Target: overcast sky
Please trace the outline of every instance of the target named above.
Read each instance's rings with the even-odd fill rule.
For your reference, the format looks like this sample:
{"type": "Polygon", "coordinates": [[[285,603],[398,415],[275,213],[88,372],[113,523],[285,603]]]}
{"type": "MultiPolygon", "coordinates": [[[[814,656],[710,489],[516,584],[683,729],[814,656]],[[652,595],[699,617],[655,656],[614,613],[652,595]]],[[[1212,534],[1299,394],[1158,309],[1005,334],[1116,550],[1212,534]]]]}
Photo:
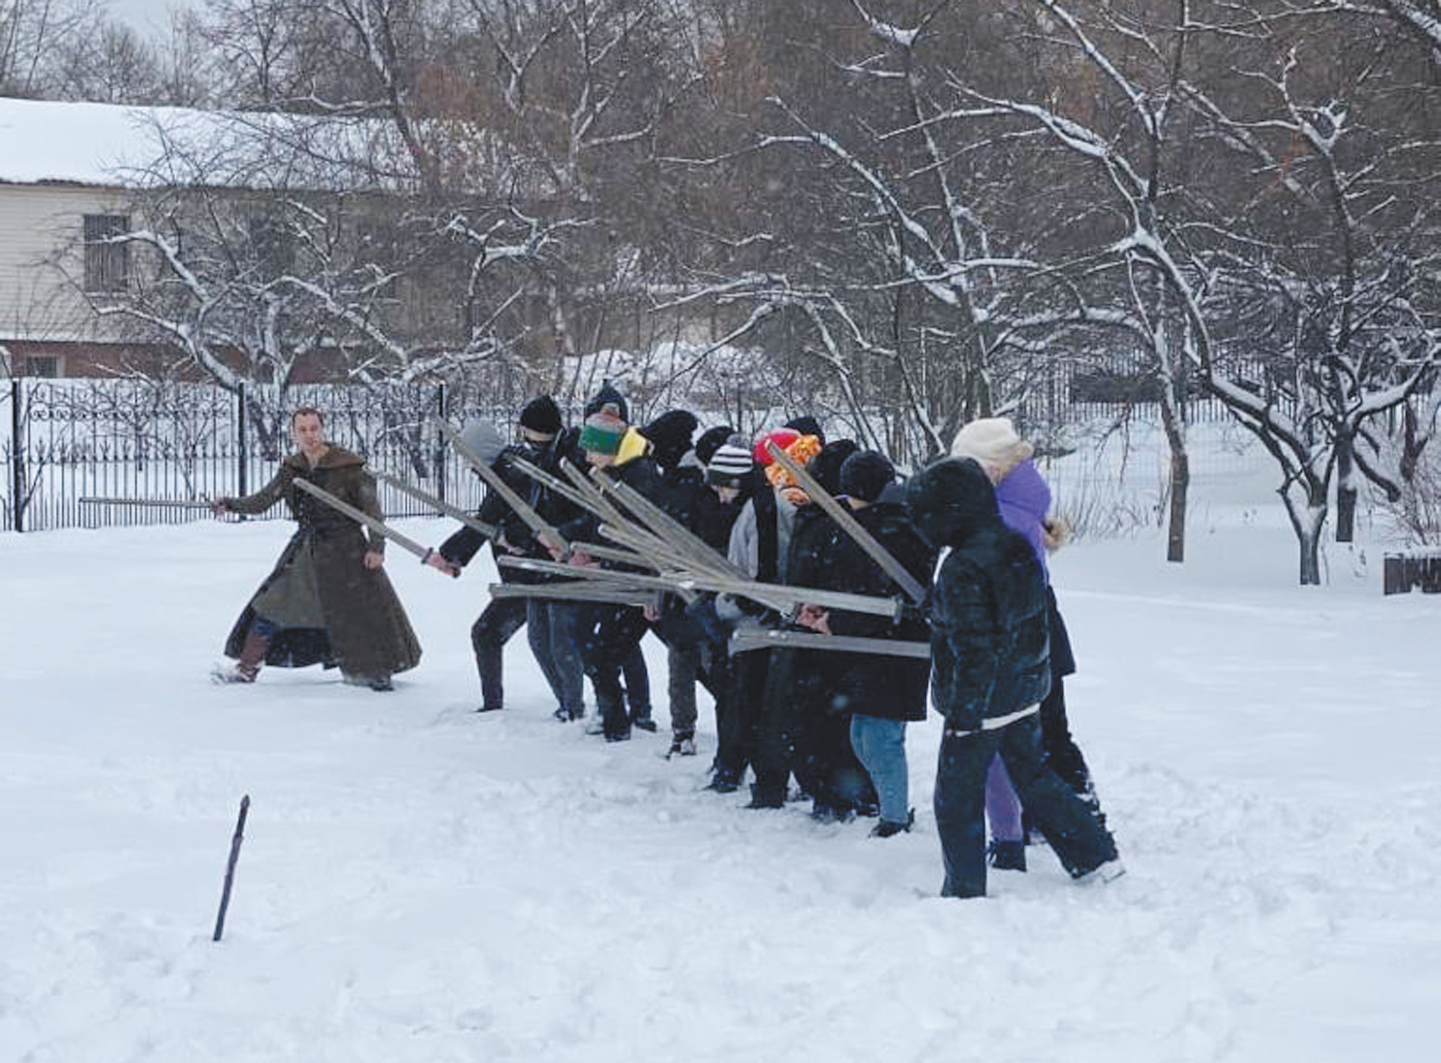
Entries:
{"type": "Polygon", "coordinates": [[[174,8],[198,8],[201,4],[201,0],[108,0],[108,7],[113,16],[129,24],[138,30],[149,32],[162,31],[169,26],[169,12],[174,8]]]}

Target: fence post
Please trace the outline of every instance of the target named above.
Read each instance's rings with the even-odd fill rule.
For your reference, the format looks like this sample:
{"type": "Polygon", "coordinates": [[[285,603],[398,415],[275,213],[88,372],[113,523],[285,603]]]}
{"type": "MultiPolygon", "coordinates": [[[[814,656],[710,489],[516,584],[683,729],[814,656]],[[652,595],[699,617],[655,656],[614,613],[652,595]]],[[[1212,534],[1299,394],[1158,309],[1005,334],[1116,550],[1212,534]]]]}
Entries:
{"type": "MultiPolygon", "coordinates": [[[[442,501],[446,501],[446,453],[444,439],[437,429],[437,448],[435,454],[437,497],[442,501]]],[[[445,384],[443,380],[437,384],[437,415],[443,421],[446,417],[446,393],[445,384]]]]}
{"type": "Polygon", "coordinates": [[[237,389],[237,426],[238,454],[238,474],[237,495],[242,497],[248,494],[248,455],[246,435],[246,414],[245,387],[242,382],[237,389]]]}
{"type": "Polygon", "coordinates": [[[14,520],[14,528],[17,533],[24,531],[24,513],[26,502],[24,491],[25,480],[24,461],[25,445],[21,434],[23,422],[21,406],[23,395],[22,381],[15,377],[12,381],[12,430],[13,458],[12,462],[13,482],[12,508],[14,520]]]}

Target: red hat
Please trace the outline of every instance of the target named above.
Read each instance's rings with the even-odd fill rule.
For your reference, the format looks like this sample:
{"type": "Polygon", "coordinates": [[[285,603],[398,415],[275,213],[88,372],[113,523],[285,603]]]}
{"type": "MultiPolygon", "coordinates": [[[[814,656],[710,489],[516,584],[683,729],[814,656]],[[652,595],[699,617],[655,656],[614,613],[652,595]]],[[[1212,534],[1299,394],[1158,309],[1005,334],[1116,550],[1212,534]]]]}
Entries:
{"type": "Polygon", "coordinates": [[[767,444],[774,443],[778,449],[785,449],[801,437],[801,433],[794,429],[788,428],[779,428],[762,435],[756,442],[753,452],[753,457],[757,465],[764,467],[772,463],[773,457],[767,444]]]}

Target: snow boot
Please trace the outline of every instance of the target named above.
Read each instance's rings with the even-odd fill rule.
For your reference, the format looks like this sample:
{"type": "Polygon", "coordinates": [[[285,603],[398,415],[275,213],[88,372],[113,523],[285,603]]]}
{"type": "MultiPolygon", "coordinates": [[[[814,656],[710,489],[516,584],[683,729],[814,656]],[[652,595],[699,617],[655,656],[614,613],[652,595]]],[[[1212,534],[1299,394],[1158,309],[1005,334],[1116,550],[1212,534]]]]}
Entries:
{"type": "Polygon", "coordinates": [[[247,632],[239,658],[233,665],[219,665],[212,672],[212,679],[219,684],[253,683],[256,679],[265,659],[271,639],[256,632],[253,627],[247,632]]]}
{"type": "Polygon", "coordinates": [[[712,780],[706,785],[704,789],[718,793],[732,793],[738,790],[740,785],[739,774],[729,769],[717,766],[713,770],[712,780]]]}
{"type": "Polygon", "coordinates": [[[912,831],[915,815],[914,810],[910,810],[905,822],[889,821],[882,819],[872,829],[869,836],[875,838],[887,838],[902,833],[912,831]]]}
{"type": "Polygon", "coordinates": [[[693,733],[686,731],[678,731],[673,733],[673,739],[666,758],[677,756],[695,756],[697,751],[693,733]]]}
{"type": "Polygon", "coordinates": [[[1000,870],[1026,871],[1026,843],[1021,840],[1007,841],[993,840],[988,849],[988,862],[991,867],[1000,870]]]}
{"type": "Polygon", "coordinates": [[[1123,876],[1127,871],[1119,859],[1114,857],[1091,870],[1073,876],[1074,880],[1079,884],[1091,886],[1108,884],[1123,876]]]}

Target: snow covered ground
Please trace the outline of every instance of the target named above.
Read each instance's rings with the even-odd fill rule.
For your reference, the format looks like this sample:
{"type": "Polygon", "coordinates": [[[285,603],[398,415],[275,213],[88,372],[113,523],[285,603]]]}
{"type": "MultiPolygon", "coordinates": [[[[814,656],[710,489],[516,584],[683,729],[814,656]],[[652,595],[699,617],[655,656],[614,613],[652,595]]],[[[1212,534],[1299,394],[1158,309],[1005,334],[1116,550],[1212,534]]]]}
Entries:
{"type": "MultiPolygon", "coordinates": [[[[993,873],[987,900],[945,901],[930,805],[937,721],[910,730],[915,833],[883,841],[868,839],[869,822],[819,826],[797,805],[769,813],[742,809],[746,797],[701,791],[715,736],[706,706],[700,757],[667,762],[665,732],[613,747],[557,722],[522,635],[508,649],[508,710],[480,717],[467,626],[483,604],[489,562],[451,582],[396,551],[387,564],[425,647],[425,660],[386,696],[340,685],[332,672],[267,670],[254,688],[212,687],[206,676],[233,618],[290,533],[285,521],[0,535],[0,1060],[45,1063],[611,1061],[1267,1061],[1428,1060],[1441,979],[1441,722],[1437,692],[1441,598],[1381,596],[1379,555],[1330,549],[1329,586],[1297,587],[1295,548],[1274,494],[1243,506],[1199,490],[1187,564],[1167,565],[1156,533],[1075,545],[1054,558],[1054,576],[1082,667],[1068,685],[1073,726],[1090,761],[1130,874],[1104,888],[1071,885],[1046,850],[1032,848],[1030,874],[993,873]],[[223,943],[209,940],[240,795],[253,802],[223,943]]],[[[452,523],[412,519],[402,530],[436,544],[452,523]]],[[[649,642],[659,717],[665,722],[663,656],[649,642]]]]}

